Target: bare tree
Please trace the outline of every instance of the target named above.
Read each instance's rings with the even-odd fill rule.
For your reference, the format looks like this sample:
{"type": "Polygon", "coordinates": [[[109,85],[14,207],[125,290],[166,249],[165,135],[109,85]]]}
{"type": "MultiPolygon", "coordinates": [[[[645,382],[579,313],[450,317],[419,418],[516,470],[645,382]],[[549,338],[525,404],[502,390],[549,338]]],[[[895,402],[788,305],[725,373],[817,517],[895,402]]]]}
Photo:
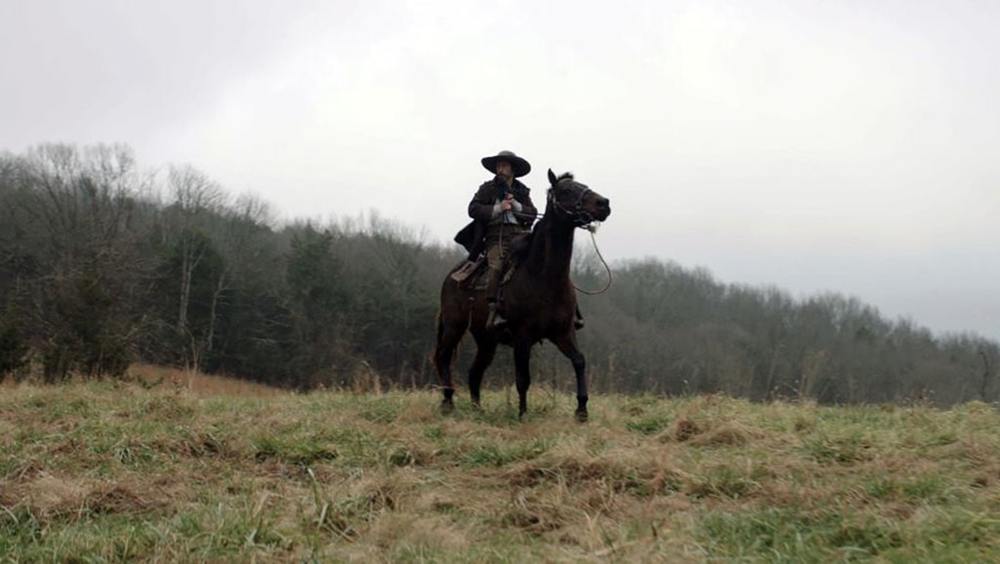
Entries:
{"type": "Polygon", "coordinates": [[[214,232],[225,260],[217,276],[211,298],[208,328],[203,345],[205,352],[213,351],[219,306],[227,292],[231,291],[237,271],[258,270],[268,268],[259,260],[265,245],[261,235],[270,233],[269,225],[274,221],[272,213],[267,203],[254,195],[244,194],[237,198],[224,214],[220,229],[214,232]]]}
{"type": "Polygon", "coordinates": [[[172,226],[171,230],[177,238],[175,243],[180,259],[178,314],[176,324],[177,331],[182,334],[189,335],[188,317],[193,273],[205,255],[207,248],[204,237],[199,232],[210,214],[218,212],[225,203],[224,194],[218,184],[210,179],[206,175],[190,166],[174,166],[169,169],[167,181],[172,200],[168,208],[172,226]]]}

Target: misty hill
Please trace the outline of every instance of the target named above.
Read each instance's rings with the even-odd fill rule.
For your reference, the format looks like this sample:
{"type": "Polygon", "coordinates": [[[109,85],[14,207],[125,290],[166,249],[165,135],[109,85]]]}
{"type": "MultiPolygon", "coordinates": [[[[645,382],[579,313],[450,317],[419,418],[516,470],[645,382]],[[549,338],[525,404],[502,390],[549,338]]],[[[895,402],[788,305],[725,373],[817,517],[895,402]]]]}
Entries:
{"type": "MultiPolygon", "coordinates": [[[[233,197],[204,174],[187,166],[155,174],[142,170],[127,147],[44,145],[24,153],[0,155],[0,371],[23,375],[34,368],[48,381],[59,381],[71,373],[119,375],[136,360],[235,374],[276,385],[303,389],[377,381],[382,385],[425,387],[436,383],[429,361],[439,288],[445,273],[463,257],[458,247],[428,243],[402,225],[375,216],[320,225],[304,221],[278,223],[264,203],[250,196],[233,197]]],[[[874,307],[833,293],[798,301],[782,290],[721,283],[706,271],[652,259],[615,262],[615,282],[607,294],[579,299],[588,325],[579,335],[596,391],[671,393],[722,392],[746,398],[805,397],[824,402],[878,402],[920,399],[949,404],[974,399],[997,400],[998,343],[971,335],[938,336],[910,321],[885,319],[874,307]]],[[[558,386],[569,383],[570,366],[550,347],[542,347],[535,360],[536,379],[558,386]]],[[[583,252],[575,267],[577,285],[590,288],[602,285],[604,271],[583,252]]],[[[508,351],[502,351],[486,378],[486,386],[513,382],[508,351]]],[[[456,202],[455,215],[462,215],[465,202],[456,202]]]]}

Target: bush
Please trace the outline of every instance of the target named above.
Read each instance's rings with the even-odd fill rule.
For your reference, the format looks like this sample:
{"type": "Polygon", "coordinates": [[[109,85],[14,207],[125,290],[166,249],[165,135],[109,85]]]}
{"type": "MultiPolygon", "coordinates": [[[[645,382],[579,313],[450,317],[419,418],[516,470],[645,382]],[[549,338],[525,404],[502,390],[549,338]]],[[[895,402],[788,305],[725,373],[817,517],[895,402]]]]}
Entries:
{"type": "Polygon", "coordinates": [[[16,373],[26,365],[28,360],[28,347],[23,337],[17,327],[12,323],[5,323],[0,326],[0,378],[12,373],[16,373]]]}

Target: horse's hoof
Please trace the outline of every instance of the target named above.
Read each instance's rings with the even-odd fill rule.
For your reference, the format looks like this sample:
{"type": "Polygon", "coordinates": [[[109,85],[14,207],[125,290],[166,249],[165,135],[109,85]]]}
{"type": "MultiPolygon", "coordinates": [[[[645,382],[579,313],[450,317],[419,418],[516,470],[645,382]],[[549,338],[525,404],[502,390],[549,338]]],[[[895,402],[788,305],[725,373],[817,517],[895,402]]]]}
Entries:
{"type": "Polygon", "coordinates": [[[588,421],[589,416],[587,411],[579,411],[579,410],[575,412],[575,418],[577,422],[584,423],[588,421]]]}
{"type": "Polygon", "coordinates": [[[440,405],[440,411],[442,415],[447,415],[451,414],[454,410],[454,403],[447,401],[443,401],[440,405]]]}
{"type": "Polygon", "coordinates": [[[481,403],[477,401],[473,401],[471,405],[472,409],[477,412],[482,412],[483,410],[481,403]]]}

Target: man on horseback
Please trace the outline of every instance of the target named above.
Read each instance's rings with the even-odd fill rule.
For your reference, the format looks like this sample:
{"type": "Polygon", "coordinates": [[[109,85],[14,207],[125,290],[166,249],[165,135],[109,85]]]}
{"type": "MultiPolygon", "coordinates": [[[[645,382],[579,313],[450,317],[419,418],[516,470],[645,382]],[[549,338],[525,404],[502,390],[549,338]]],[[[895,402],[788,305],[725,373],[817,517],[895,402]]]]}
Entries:
{"type": "MultiPolygon", "coordinates": [[[[527,412],[527,393],[531,383],[531,348],[543,340],[549,341],[571,361],[576,377],[577,400],[576,419],[587,421],[588,383],[585,358],[577,345],[574,317],[577,301],[571,278],[574,236],[578,229],[608,218],[611,212],[610,201],[567,173],[557,176],[549,169],[546,215],[535,227],[522,252],[515,241],[512,249],[520,264],[503,284],[504,302],[501,310],[508,321],[504,330],[487,326],[487,319],[497,311],[496,289],[499,285],[494,279],[490,296],[479,293],[477,284],[462,284],[486,260],[482,254],[472,254],[475,260],[449,272],[442,285],[440,306],[436,321],[436,343],[433,356],[443,395],[441,407],[443,413],[453,412],[455,387],[452,375],[452,365],[458,345],[466,333],[470,333],[476,342],[476,353],[468,373],[469,392],[474,406],[480,406],[482,379],[500,343],[513,347],[519,416],[527,412]],[[494,305],[487,307],[487,297],[493,298],[494,305]]],[[[525,188],[521,190],[513,178],[527,172],[527,163],[521,166],[511,153],[483,159],[485,167],[498,171],[498,178],[480,187],[468,210],[475,221],[455,238],[470,251],[478,252],[485,248],[493,251],[493,257],[502,257],[512,230],[526,231],[536,213],[525,188]],[[511,193],[510,199],[502,192],[505,188],[511,193]],[[527,222],[517,220],[526,213],[527,222]],[[519,215],[515,201],[522,207],[519,215]],[[509,213],[515,222],[507,222],[509,213]],[[507,165],[497,164],[503,158],[507,165]]]]}
{"type": "Polygon", "coordinates": [[[517,179],[528,174],[531,169],[529,162],[510,151],[500,151],[497,155],[481,158],[482,166],[497,176],[481,185],[468,206],[468,214],[474,220],[456,235],[455,240],[469,251],[469,260],[473,261],[485,252],[488,268],[487,300],[489,311],[486,327],[496,327],[505,322],[497,311],[498,296],[503,263],[510,251],[512,241],[515,236],[528,233],[538,213],[530,197],[530,189],[517,179]]]}

